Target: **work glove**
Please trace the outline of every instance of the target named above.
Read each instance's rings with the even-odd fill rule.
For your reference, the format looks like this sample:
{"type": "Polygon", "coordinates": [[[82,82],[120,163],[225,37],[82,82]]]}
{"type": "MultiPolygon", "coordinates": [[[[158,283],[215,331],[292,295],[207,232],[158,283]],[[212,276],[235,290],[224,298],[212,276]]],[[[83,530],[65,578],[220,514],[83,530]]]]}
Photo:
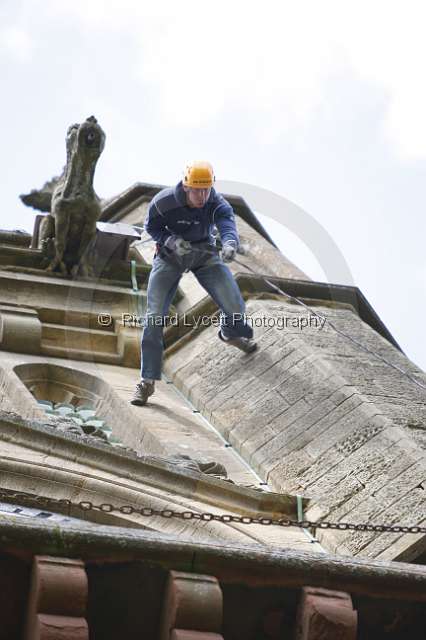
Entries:
{"type": "Polygon", "coordinates": [[[183,256],[191,252],[192,248],[190,242],[185,240],[181,237],[172,235],[165,241],[164,246],[170,250],[174,252],[179,256],[183,256]]]}
{"type": "Polygon", "coordinates": [[[235,258],[237,247],[236,242],[232,240],[228,240],[223,244],[222,249],[222,258],[224,262],[230,262],[235,258]]]}

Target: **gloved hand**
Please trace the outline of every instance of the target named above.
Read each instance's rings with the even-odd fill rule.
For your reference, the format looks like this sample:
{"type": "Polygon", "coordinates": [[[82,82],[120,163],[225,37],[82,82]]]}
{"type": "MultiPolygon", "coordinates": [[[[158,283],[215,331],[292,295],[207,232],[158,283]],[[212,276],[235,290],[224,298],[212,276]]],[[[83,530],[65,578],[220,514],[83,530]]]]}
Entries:
{"type": "Polygon", "coordinates": [[[185,240],[181,237],[172,235],[165,241],[164,246],[174,252],[179,256],[187,255],[191,251],[191,243],[185,240]]]}
{"type": "Polygon", "coordinates": [[[237,247],[236,242],[232,240],[228,240],[223,244],[222,249],[222,258],[224,262],[230,262],[235,258],[237,247]]]}

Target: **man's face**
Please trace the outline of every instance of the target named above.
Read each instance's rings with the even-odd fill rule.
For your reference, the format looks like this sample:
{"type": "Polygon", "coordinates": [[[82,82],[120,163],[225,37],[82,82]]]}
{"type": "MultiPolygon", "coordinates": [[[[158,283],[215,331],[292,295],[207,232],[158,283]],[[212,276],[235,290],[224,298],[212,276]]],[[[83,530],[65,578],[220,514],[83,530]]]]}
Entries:
{"type": "Polygon", "coordinates": [[[198,208],[202,208],[206,203],[209,197],[212,188],[192,188],[183,186],[184,190],[186,193],[186,197],[188,206],[198,208]]]}

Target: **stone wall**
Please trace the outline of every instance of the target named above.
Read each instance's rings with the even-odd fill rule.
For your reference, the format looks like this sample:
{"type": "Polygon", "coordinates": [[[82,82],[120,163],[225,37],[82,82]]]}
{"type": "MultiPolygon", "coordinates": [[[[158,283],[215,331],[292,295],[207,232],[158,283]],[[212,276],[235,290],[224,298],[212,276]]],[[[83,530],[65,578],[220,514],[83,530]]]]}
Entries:
{"type": "MultiPolygon", "coordinates": [[[[326,322],[323,328],[290,326],[302,317],[309,318],[308,312],[299,306],[273,299],[249,301],[247,311],[254,321],[269,325],[254,329],[260,350],[250,355],[245,355],[233,348],[226,348],[216,337],[217,329],[210,327],[172,352],[166,361],[166,373],[203,414],[275,490],[305,494],[313,500],[307,517],[337,521],[418,524],[426,518],[426,501],[424,496],[425,454],[426,393],[401,374],[339,335],[326,322]],[[286,330],[278,327],[286,316],[289,320],[286,330]]],[[[326,547],[334,551],[378,557],[412,559],[424,545],[418,536],[338,532],[332,533],[318,530],[317,534],[326,547]]],[[[406,357],[361,320],[349,308],[316,306],[315,311],[326,316],[339,328],[396,365],[409,371],[425,384],[426,379],[406,357]]]]}

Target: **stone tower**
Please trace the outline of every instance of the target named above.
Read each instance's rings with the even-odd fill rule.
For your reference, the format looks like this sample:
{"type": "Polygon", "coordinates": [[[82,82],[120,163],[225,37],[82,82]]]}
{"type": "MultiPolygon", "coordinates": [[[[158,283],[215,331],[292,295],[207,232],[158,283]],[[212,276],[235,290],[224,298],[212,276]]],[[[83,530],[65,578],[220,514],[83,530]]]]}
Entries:
{"type": "Polygon", "coordinates": [[[139,377],[140,319],[144,312],[146,283],[155,245],[146,235],[134,240],[158,185],[137,184],[103,205],[96,242],[100,269],[95,277],[72,278],[44,271],[36,236],[7,230],[0,233],[1,412],[0,419],[1,523],[0,571],[2,591],[0,638],[89,638],[148,638],[181,639],[258,638],[381,638],[388,627],[392,638],[425,637],[426,621],[424,610],[426,537],[424,532],[358,531],[341,523],[425,526],[426,377],[406,358],[360,291],[354,287],[313,282],[281,254],[245,202],[237,195],[227,196],[235,210],[240,238],[247,251],[231,266],[245,299],[260,350],[250,355],[222,347],[215,326],[218,310],[190,273],[183,278],[170,313],[176,319],[165,331],[164,379],[146,407],[134,407],[127,402],[139,377]],[[292,521],[292,526],[265,525],[271,520],[292,521]]]}

